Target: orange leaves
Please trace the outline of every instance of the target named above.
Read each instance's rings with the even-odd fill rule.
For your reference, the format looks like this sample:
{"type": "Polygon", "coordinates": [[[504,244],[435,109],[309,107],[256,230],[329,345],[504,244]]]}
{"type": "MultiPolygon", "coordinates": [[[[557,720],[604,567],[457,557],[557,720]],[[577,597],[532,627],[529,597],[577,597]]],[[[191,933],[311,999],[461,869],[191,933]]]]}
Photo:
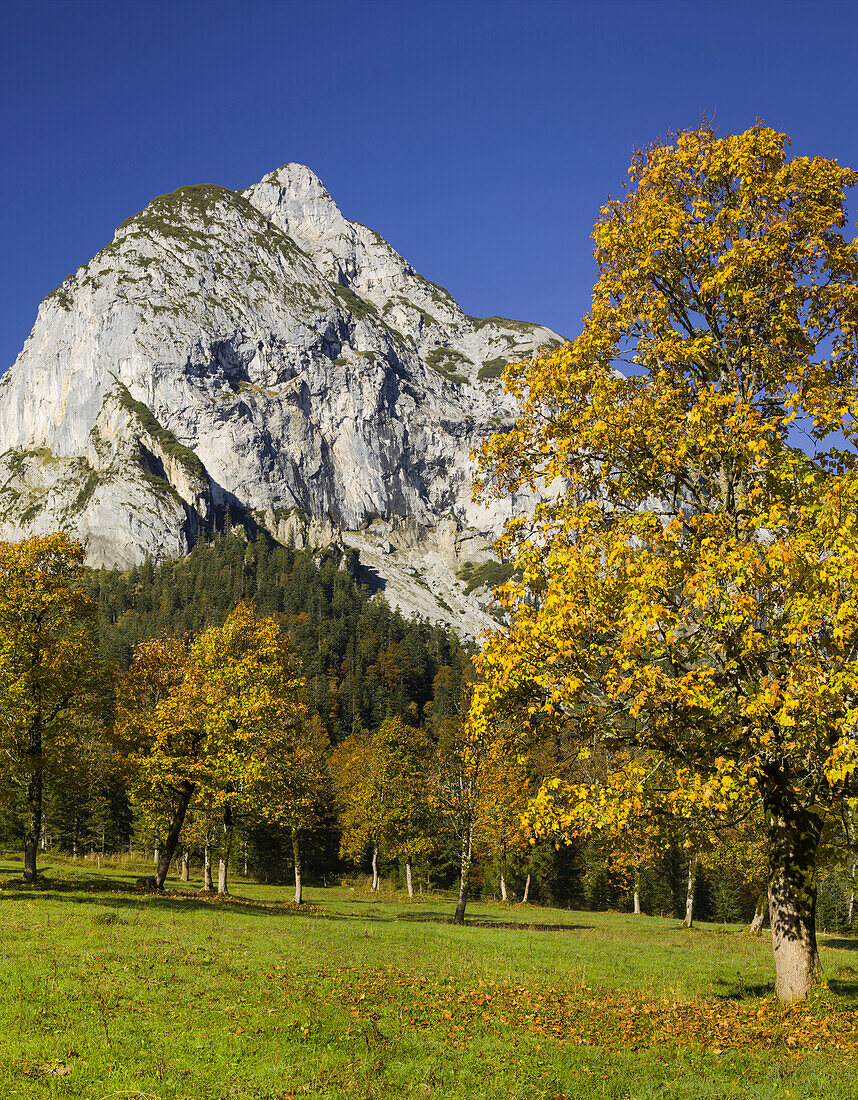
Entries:
{"type": "Polygon", "coordinates": [[[139,644],[119,691],[117,729],[129,743],[128,762],[138,796],[151,814],[169,812],[178,788],[186,782],[207,795],[209,813],[226,797],[237,806],[244,801],[264,801],[270,811],[275,797],[270,788],[262,795],[262,783],[278,774],[278,755],[291,734],[304,723],[304,687],[287,643],[273,619],[259,619],[248,605],[240,605],[221,627],[212,627],[194,640],[178,637],[163,637],[139,644]]]}
{"type": "Polygon", "coordinates": [[[858,1054],[858,1018],[854,1013],[804,1012],[778,1005],[774,1000],[669,1002],[653,1001],[618,990],[604,991],[566,986],[544,989],[492,983],[465,989],[434,981],[419,972],[405,973],[390,968],[368,975],[357,970],[341,973],[332,994],[353,1019],[372,1019],[406,987],[414,991],[421,1005],[419,1017],[407,1019],[407,1030],[419,1032],[436,1026],[466,1042],[471,1031],[488,1029],[509,1041],[517,1034],[561,1044],[645,1048],[689,1048],[717,1055],[734,1048],[754,1048],[783,1053],[818,1050],[845,1055],[858,1054]]]}

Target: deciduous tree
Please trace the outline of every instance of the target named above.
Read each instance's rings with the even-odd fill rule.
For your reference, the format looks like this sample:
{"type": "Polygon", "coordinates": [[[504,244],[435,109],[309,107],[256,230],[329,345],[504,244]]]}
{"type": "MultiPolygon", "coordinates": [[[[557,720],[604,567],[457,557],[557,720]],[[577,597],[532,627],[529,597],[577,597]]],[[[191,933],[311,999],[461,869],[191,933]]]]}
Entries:
{"type": "Polygon", "coordinates": [[[229,616],[223,626],[209,628],[193,641],[173,636],[142,643],[136,649],[120,693],[117,724],[122,736],[130,742],[129,762],[136,796],[150,811],[160,812],[168,825],[155,876],[156,889],[162,888],[192,800],[204,794],[202,814],[209,822],[215,815],[221,820],[221,869],[219,890],[226,893],[226,868],[235,816],[255,805],[266,771],[269,753],[302,708],[304,689],[288,644],[274,619],[258,617],[250,606],[242,603],[229,616]]]}
{"type": "Polygon", "coordinates": [[[823,822],[855,780],[858,654],[858,478],[853,450],[826,444],[834,431],[854,439],[858,345],[858,254],[846,235],[845,195],[858,176],[830,159],[788,156],[786,137],[760,125],[743,134],[721,138],[707,124],[635,155],[628,194],[605,205],[594,232],[600,276],[581,334],[570,345],[507,369],[507,384],[524,408],[515,430],[484,447],[482,488],[503,493],[542,480],[557,490],[532,519],[511,522],[502,544],[524,576],[508,588],[515,621],[487,643],[474,714],[484,717],[511,693],[530,695],[533,721],[568,728],[579,738],[660,754],[676,776],[686,767],[725,797],[736,787],[759,799],[765,813],[777,994],[787,1000],[804,997],[820,973],[814,925],[816,853],[823,822]],[[791,444],[790,429],[801,424],[816,448],[812,456],[791,444]]]}
{"type": "Polygon", "coordinates": [[[54,759],[58,766],[76,735],[76,718],[93,708],[97,669],[92,632],[94,605],[84,590],[82,575],[84,549],[66,534],[58,533],[30,538],[18,543],[0,543],[0,745],[9,764],[9,777],[25,802],[24,877],[32,882],[37,876],[37,852],[41,831],[46,768],[54,759]]]}

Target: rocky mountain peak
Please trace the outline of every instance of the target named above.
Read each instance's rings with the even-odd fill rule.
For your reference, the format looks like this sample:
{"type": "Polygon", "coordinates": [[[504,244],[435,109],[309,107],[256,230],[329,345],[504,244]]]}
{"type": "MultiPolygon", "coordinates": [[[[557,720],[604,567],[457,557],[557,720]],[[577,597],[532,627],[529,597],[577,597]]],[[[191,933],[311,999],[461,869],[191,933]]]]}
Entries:
{"type": "Polygon", "coordinates": [[[299,544],[340,541],[358,549],[370,581],[383,587],[394,604],[449,623],[468,635],[491,623],[456,577],[466,565],[471,589],[475,568],[490,557],[491,540],[519,500],[478,507],[471,499],[471,452],[483,435],[509,422],[515,410],[498,381],[504,363],[560,339],[548,329],[527,322],[467,317],[447,290],[425,279],[376,232],[345,218],[312,170],[290,163],[241,193],[211,183],[177,188],[125,221],[108,244],[45,299],[21,354],[0,382],[0,537],[13,538],[63,527],[83,539],[91,563],[122,566],[179,555],[219,524],[227,510],[250,530],[299,544]]]}

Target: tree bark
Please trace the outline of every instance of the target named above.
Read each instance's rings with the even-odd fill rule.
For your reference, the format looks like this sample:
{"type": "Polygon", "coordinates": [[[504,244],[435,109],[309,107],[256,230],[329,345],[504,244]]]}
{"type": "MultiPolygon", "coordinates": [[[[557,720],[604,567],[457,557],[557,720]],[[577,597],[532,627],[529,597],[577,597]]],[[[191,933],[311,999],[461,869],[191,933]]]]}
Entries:
{"type": "Polygon", "coordinates": [[[635,915],[641,915],[640,892],[640,868],[636,866],[634,870],[633,901],[633,911],[635,915]]]}
{"type": "Polygon", "coordinates": [[[189,852],[187,848],[185,848],[182,853],[181,866],[181,881],[185,882],[189,882],[189,852]]]}
{"type": "Polygon", "coordinates": [[[761,934],[766,915],[767,915],[769,906],[768,892],[764,891],[758,899],[755,910],[754,916],[748,930],[750,934],[757,936],[761,934]]]}
{"type": "Polygon", "coordinates": [[[687,883],[686,905],[684,922],[684,926],[690,929],[692,927],[695,893],[697,862],[697,853],[692,851],[689,855],[687,883]]]}
{"type": "Polygon", "coordinates": [[[211,846],[207,839],[204,845],[203,887],[203,891],[210,893],[214,891],[211,869],[211,846]]]}
{"type": "Polygon", "coordinates": [[[379,888],[378,861],[378,848],[377,844],[373,844],[372,863],[372,890],[376,892],[379,888]]]}
{"type": "Polygon", "coordinates": [[[776,976],[775,991],[779,1000],[789,1002],[804,999],[816,983],[823,981],[815,930],[816,904],[815,864],[822,826],[821,820],[817,815],[796,807],[779,790],[767,799],[767,827],[769,846],[769,880],[768,893],[776,976]]]}
{"type": "Polygon", "coordinates": [[[853,928],[855,907],[856,887],[856,864],[858,864],[858,851],[856,851],[856,838],[853,811],[848,807],[844,814],[844,820],[848,844],[849,856],[850,889],[847,919],[847,926],[850,930],[853,928]]]}
{"type": "Polygon", "coordinates": [[[506,882],[506,851],[504,847],[501,853],[500,882],[501,897],[504,902],[508,902],[508,896],[506,882]]]}
{"type": "Polygon", "coordinates": [[[413,898],[414,894],[413,889],[412,872],[411,861],[409,857],[406,861],[406,885],[409,898],[413,898]]]}
{"type": "Polygon", "coordinates": [[[218,895],[227,896],[228,892],[227,878],[228,874],[228,866],[234,831],[234,822],[231,807],[228,802],[224,807],[223,814],[222,839],[219,855],[218,895]]]}
{"type": "Polygon", "coordinates": [[[161,850],[155,873],[155,887],[157,891],[162,891],[184,822],[187,811],[195,790],[195,785],[186,779],[180,788],[178,804],[165,841],[163,850],[161,850]]]}
{"type": "Polygon", "coordinates": [[[24,843],[24,879],[28,882],[35,882],[37,877],[37,854],[42,825],[43,790],[44,780],[44,764],[42,738],[41,717],[37,717],[31,726],[27,756],[28,756],[30,777],[27,792],[27,827],[24,843]]]}
{"type": "Polygon", "coordinates": [[[302,905],[302,852],[301,852],[299,831],[292,827],[291,834],[294,862],[295,893],[294,898],[295,905],[302,905]]]}
{"type": "Polygon", "coordinates": [[[463,925],[469,890],[472,853],[472,832],[469,826],[465,832],[462,843],[461,860],[460,886],[456,909],[452,923],[456,925],[463,925]]]}
{"type": "Polygon", "coordinates": [[[522,904],[528,904],[529,893],[531,881],[531,876],[528,872],[526,879],[524,890],[522,898],[522,904]]]}

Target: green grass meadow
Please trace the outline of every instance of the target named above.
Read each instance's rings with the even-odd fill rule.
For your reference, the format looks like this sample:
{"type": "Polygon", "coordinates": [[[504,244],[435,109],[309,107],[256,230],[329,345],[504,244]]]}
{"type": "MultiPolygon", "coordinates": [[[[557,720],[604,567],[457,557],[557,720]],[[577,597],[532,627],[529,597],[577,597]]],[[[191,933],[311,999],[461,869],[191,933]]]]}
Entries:
{"type": "Polygon", "coordinates": [[[230,900],[215,900],[172,880],[164,897],[143,893],[135,885],[139,869],[111,869],[47,859],[39,888],[24,885],[17,861],[0,864],[0,1096],[146,1100],[273,1100],[309,1096],[379,1098],[665,1098],[824,1097],[829,1100],[858,1097],[858,940],[823,940],[823,961],[831,988],[808,1004],[784,1009],[773,1002],[771,944],[731,929],[705,925],[686,932],[672,919],[483,904],[471,905],[466,927],[451,926],[452,901],[442,897],[373,896],[362,888],[309,889],[303,910],[289,906],[290,890],[235,880],[230,900]]]}

